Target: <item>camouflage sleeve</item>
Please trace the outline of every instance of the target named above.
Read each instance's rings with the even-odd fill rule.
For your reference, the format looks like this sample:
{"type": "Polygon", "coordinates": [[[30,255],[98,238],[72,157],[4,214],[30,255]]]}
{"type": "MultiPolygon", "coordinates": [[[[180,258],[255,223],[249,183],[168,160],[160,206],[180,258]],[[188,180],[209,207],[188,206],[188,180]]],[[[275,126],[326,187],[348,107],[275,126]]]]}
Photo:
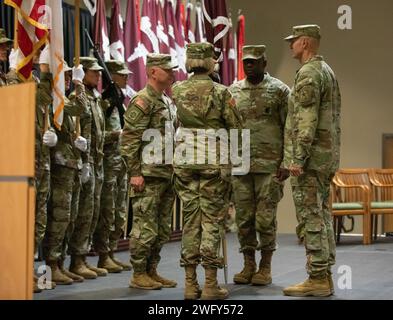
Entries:
{"type": "Polygon", "coordinates": [[[288,116],[288,102],[290,93],[290,89],[284,83],[280,89],[280,116],[281,126],[284,133],[283,154],[283,160],[281,164],[281,167],[287,168],[285,163],[284,161],[286,157],[286,153],[290,152],[291,146],[287,146],[286,139],[287,134],[286,130],[286,124],[288,116]]]}
{"type": "Polygon", "coordinates": [[[244,127],[241,116],[238,109],[236,105],[236,102],[234,98],[228,89],[225,89],[223,93],[223,110],[222,114],[226,124],[226,129],[240,129],[244,127]]]}
{"type": "Polygon", "coordinates": [[[290,166],[292,162],[293,147],[292,134],[293,108],[293,100],[292,95],[293,94],[289,93],[288,102],[288,109],[287,116],[285,121],[284,134],[284,146],[283,155],[284,157],[281,166],[288,169],[290,166]]]}
{"type": "Polygon", "coordinates": [[[82,84],[77,84],[75,87],[75,99],[72,100],[66,99],[65,100],[64,108],[64,112],[72,116],[79,116],[84,112],[85,106],[87,103],[87,99],[84,85],[82,84]]]}
{"type": "Polygon", "coordinates": [[[150,106],[145,100],[137,96],[130,104],[124,116],[125,124],[120,139],[120,150],[121,154],[125,160],[129,171],[129,176],[141,176],[141,156],[142,136],[144,131],[148,128],[150,121],[150,106]]]}
{"type": "Polygon", "coordinates": [[[320,87],[317,78],[310,73],[304,73],[304,75],[300,75],[299,79],[295,82],[295,98],[294,115],[296,119],[293,123],[293,164],[303,167],[310,154],[310,150],[314,139],[316,130],[318,123],[318,117],[320,102],[320,87]]]}
{"type": "Polygon", "coordinates": [[[41,105],[45,106],[50,104],[53,102],[52,93],[52,87],[51,83],[52,81],[52,74],[50,73],[46,73],[42,72],[40,75],[40,82],[37,86],[36,97],[36,101],[37,105],[41,105]]]}

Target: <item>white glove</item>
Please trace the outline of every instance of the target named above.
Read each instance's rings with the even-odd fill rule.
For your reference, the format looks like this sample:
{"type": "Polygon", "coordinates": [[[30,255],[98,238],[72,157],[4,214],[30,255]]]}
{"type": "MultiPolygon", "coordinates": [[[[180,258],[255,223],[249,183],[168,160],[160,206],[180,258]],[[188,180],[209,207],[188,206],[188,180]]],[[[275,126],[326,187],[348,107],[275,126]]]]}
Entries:
{"type": "Polygon", "coordinates": [[[17,64],[21,59],[19,58],[20,56],[20,50],[19,48],[15,49],[13,47],[10,53],[9,58],[10,69],[12,69],[16,70],[17,64]]]}
{"type": "Polygon", "coordinates": [[[46,44],[46,45],[42,51],[41,51],[39,59],[39,64],[50,64],[50,48],[49,44],[46,44]]]}
{"type": "Polygon", "coordinates": [[[92,175],[91,168],[89,163],[84,163],[81,172],[81,182],[84,183],[88,182],[90,179],[92,175]]]}
{"type": "Polygon", "coordinates": [[[44,133],[43,138],[43,144],[49,147],[54,147],[57,143],[57,137],[56,133],[50,130],[48,130],[44,133]]]}
{"type": "Polygon", "coordinates": [[[77,81],[82,82],[84,78],[85,74],[84,69],[83,71],[83,66],[81,64],[77,67],[73,67],[72,70],[72,81],[77,81]]]}
{"type": "Polygon", "coordinates": [[[87,140],[83,137],[79,136],[79,138],[78,136],[74,142],[75,147],[81,151],[84,152],[87,150],[87,140]]]}

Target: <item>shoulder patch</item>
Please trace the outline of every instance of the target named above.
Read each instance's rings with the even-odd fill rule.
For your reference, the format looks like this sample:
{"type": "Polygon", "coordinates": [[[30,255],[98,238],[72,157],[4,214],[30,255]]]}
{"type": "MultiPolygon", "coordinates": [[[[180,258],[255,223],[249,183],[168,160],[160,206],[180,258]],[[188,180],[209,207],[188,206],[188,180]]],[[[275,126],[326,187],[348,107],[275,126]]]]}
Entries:
{"type": "Polygon", "coordinates": [[[137,97],[134,101],[134,105],[140,109],[144,114],[148,114],[150,111],[150,107],[148,103],[143,99],[141,97],[137,97]]]}

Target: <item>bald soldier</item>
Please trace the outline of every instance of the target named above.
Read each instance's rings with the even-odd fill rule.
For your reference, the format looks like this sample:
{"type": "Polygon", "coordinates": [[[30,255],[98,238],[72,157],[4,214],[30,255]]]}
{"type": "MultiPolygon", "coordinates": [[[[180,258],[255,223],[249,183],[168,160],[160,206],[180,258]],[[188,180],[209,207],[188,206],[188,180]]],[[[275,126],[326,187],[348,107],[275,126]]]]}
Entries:
{"type": "MultiPolygon", "coordinates": [[[[143,158],[144,149],[150,142],[142,135],[149,129],[156,129],[164,138],[165,130],[172,130],[176,119],[176,109],[171,100],[163,91],[169,89],[174,81],[173,69],[178,67],[171,60],[171,56],[166,54],[148,54],[147,59],[147,71],[148,81],[146,87],[137,93],[131,101],[124,116],[125,123],[121,138],[121,153],[126,161],[129,175],[130,191],[133,209],[133,224],[130,236],[130,244],[131,262],[134,272],[130,282],[131,287],[143,289],[157,289],[174,287],[178,284],[157,274],[157,267],[161,259],[160,254],[161,248],[169,239],[171,231],[171,223],[174,198],[174,193],[171,181],[173,173],[172,164],[167,164],[163,161],[151,164],[150,159],[143,158]]],[[[165,148],[167,144],[165,142],[159,145],[162,149],[162,155],[167,154],[165,148]]],[[[173,145],[173,139],[167,142],[173,145]]]]}
{"type": "Polygon", "coordinates": [[[284,162],[291,174],[291,182],[298,223],[297,230],[298,235],[303,235],[307,258],[306,268],[309,278],[304,282],[284,289],[284,294],[292,296],[328,296],[334,293],[331,269],[335,262],[335,244],[331,213],[329,207],[330,182],[339,166],[340,152],[340,119],[341,99],[339,87],[335,74],[329,66],[318,53],[320,42],[320,27],[316,25],[293,26],[293,34],[284,39],[289,42],[293,57],[301,63],[301,68],[297,71],[293,88],[290,97],[289,112],[286,124],[286,152],[284,162]]]}
{"type": "Polygon", "coordinates": [[[251,147],[250,152],[250,172],[242,176],[234,176],[232,180],[236,212],[236,221],[238,228],[238,237],[240,244],[240,250],[244,257],[244,270],[234,275],[234,283],[241,284],[266,285],[272,283],[271,270],[271,262],[273,253],[276,248],[276,236],[277,222],[276,218],[277,206],[283,195],[283,181],[288,178],[290,172],[282,167],[284,140],[284,130],[287,113],[287,106],[289,91],[289,87],[279,80],[269,75],[265,70],[267,63],[264,45],[251,45],[243,47],[243,63],[246,79],[233,84],[230,88],[243,119],[245,128],[250,130],[251,147]],[[255,251],[261,251],[261,258],[258,271],[256,272],[255,251]]]}
{"type": "MultiPolygon", "coordinates": [[[[110,107],[107,109],[105,117],[104,150],[104,157],[103,161],[104,169],[104,181],[101,196],[100,214],[95,232],[93,238],[94,249],[100,256],[98,266],[104,268],[110,272],[120,272],[123,270],[131,270],[131,265],[114,258],[114,251],[117,247],[117,243],[122,233],[128,212],[127,211],[127,203],[128,199],[127,194],[128,186],[126,164],[120,153],[120,145],[119,141],[122,130],[121,117],[125,110],[123,104],[120,106],[121,110],[112,101],[110,107]]],[[[111,60],[105,62],[113,80],[120,89],[126,89],[128,77],[132,72],[127,68],[125,63],[117,60],[111,60]]]]}

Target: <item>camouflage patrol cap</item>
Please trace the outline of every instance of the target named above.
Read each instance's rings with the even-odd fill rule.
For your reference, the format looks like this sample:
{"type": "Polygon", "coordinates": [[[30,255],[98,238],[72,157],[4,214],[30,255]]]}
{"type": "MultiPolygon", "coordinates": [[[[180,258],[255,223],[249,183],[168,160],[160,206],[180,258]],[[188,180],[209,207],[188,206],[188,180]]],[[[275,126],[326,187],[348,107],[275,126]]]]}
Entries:
{"type": "Polygon", "coordinates": [[[243,49],[243,56],[242,60],[250,59],[257,60],[261,59],[263,57],[266,50],[266,46],[264,45],[245,45],[247,46],[243,46],[242,51],[243,49]]]}
{"type": "Polygon", "coordinates": [[[284,38],[284,40],[289,41],[291,41],[302,36],[306,36],[314,38],[319,40],[321,38],[320,33],[320,28],[318,25],[312,24],[310,25],[304,25],[294,26],[292,35],[288,36],[289,37],[284,38]]]}
{"type": "Polygon", "coordinates": [[[68,63],[64,60],[63,61],[63,71],[65,72],[69,72],[73,70],[71,69],[73,68],[69,67],[68,63]]]}
{"type": "Polygon", "coordinates": [[[187,59],[202,59],[211,58],[215,59],[215,57],[214,46],[210,43],[207,42],[203,43],[191,43],[187,45],[187,49],[186,54],[187,59]]]}
{"type": "Polygon", "coordinates": [[[131,74],[133,73],[129,70],[124,62],[117,60],[110,60],[105,62],[109,72],[114,74],[127,75],[131,74]]]}
{"type": "MultiPolygon", "coordinates": [[[[97,59],[93,57],[80,57],[80,63],[83,67],[85,69],[95,71],[100,71],[104,69],[98,64],[98,63],[97,59]]],[[[76,62],[74,58],[74,64],[76,62]]]]}
{"type": "Polygon", "coordinates": [[[147,55],[147,61],[146,66],[149,67],[153,67],[155,66],[164,69],[174,69],[178,67],[178,65],[172,61],[171,55],[167,54],[160,54],[152,53],[147,55]]]}
{"type": "Polygon", "coordinates": [[[14,42],[10,39],[6,37],[6,34],[4,29],[0,28],[0,44],[8,43],[9,44],[10,44],[14,42]]]}

